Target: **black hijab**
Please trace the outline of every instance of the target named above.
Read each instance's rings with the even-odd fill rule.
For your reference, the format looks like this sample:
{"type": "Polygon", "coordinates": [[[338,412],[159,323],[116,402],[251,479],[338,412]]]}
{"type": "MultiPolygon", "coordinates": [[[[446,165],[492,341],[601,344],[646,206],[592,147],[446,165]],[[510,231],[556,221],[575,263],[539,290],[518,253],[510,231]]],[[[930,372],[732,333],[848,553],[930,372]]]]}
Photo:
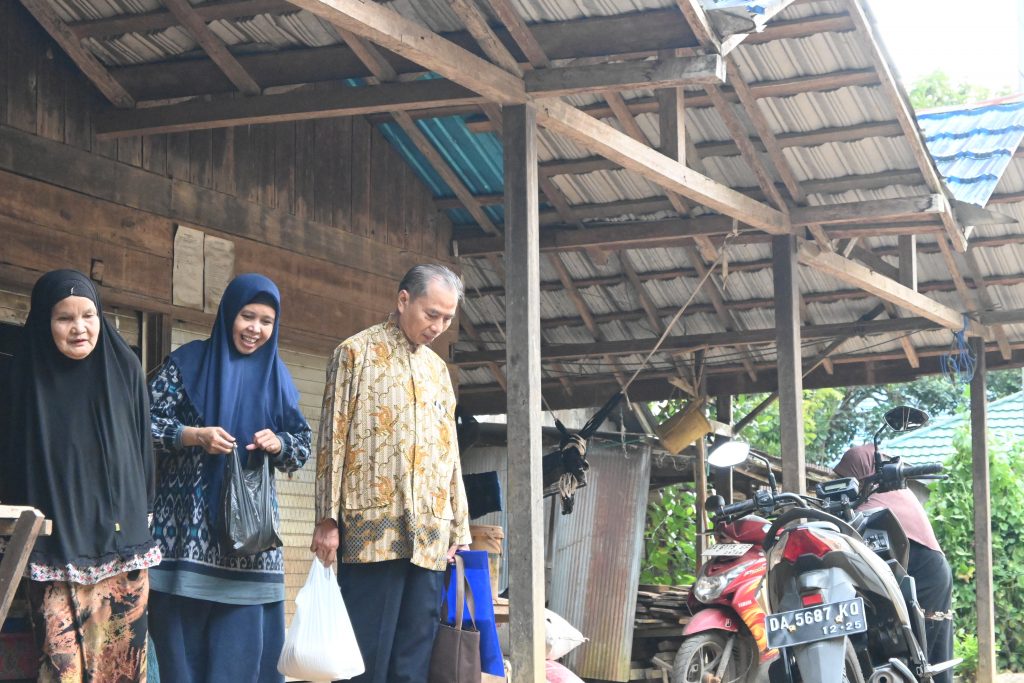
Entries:
{"type": "Polygon", "coordinates": [[[104,319],[98,294],[90,279],[75,270],[57,270],[42,276],[33,287],[30,312],[10,366],[9,380],[3,388],[4,408],[0,423],[0,498],[6,504],[34,505],[53,521],[53,535],[38,540],[30,560],[53,566],[94,566],[117,558],[126,559],[153,546],[147,519],[153,500],[153,462],[148,396],[139,360],[114,328],[104,319]],[[69,296],[82,296],[94,302],[102,325],[94,349],[85,359],[74,360],[61,353],[54,342],[50,323],[53,306],[69,296]]]}

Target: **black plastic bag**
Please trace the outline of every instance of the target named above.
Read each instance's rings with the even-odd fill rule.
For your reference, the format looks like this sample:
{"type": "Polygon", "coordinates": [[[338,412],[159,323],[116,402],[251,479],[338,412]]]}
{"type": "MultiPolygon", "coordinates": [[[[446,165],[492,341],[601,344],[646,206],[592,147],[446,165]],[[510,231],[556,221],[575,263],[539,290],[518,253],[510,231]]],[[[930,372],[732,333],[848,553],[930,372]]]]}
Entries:
{"type": "Polygon", "coordinates": [[[237,445],[227,457],[225,480],[222,490],[220,544],[222,553],[229,556],[247,556],[283,545],[274,524],[272,492],[268,457],[264,453],[261,467],[250,469],[242,467],[237,445]]]}

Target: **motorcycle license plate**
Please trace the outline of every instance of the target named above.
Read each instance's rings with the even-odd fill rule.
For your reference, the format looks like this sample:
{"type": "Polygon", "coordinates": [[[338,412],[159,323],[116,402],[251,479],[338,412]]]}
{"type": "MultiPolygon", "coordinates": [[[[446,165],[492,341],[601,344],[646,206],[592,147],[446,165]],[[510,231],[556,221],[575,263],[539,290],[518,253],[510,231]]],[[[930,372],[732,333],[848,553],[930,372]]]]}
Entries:
{"type": "Polygon", "coordinates": [[[723,544],[715,544],[705,549],[702,554],[705,557],[741,557],[754,545],[747,543],[725,543],[723,544]]]}
{"type": "Polygon", "coordinates": [[[850,600],[813,606],[791,611],[766,615],[765,623],[768,647],[775,649],[809,643],[867,631],[867,624],[862,597],[850,600]]]}

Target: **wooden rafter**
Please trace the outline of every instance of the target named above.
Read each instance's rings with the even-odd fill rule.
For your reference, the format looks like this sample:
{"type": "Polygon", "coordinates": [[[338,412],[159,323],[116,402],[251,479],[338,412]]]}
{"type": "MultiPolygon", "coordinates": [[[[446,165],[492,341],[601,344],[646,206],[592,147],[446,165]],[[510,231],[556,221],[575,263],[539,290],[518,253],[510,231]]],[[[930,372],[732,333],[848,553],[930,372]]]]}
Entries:
{"type": "Polygon", "coordinates": [[[490,6],[498,17],[508,30],[515,42],[534,68],[544,68],[550,66],[550,61],[543,48],[519,14],[510,0],[489,0],[490,6]]]}
{"type": "Polygon", "coordinates": [[[349,87],[338,85],[291,93],[209,101],[197,101],[125,111],[114,111],[97,120],[96,126],[99,139],[292,121],[410,110],[433,106],[447,106],[454,103],[471,105],[485,103],[483,96],[448,81],[431,80],[406,83],[385,83],[371,87],[349,87]]]}
{"type": "Polygon", "coordinates": [[[477,43],[490,60],[508,72],[522,77],[523,72],[515,58],[502,43],[500,39],[489,25],[485,17],[473,0],[449,0],[450,7],[459,17],[477,43]]]}
{"type": "MultiPolygon", "coordinates": [[[[880,276],[869,268],[830,252],[825,251],[810,242],[800,246],[799,255],[800,262],[835,278],[866,290],[884,300],[941,324],[948,329],[959,331],[965,327],[964,315],[891,279],[880,276]]],[[[968,332],[973,336],[987,337],[987,331],[975,321],[968,319],[967,324],[968,332]]]]}
{"type": "Polygon", "coordinates": [[[523,103],[528,99],[521,79],[490,63],[387,7],[358,0],[289,0],[293,4],[320,17],[329,23],[368,39],[387,49],[472,90],[499,104],[523,103]]]}
{"type": "MultiPolygon", "coordinates": [[[[773,97],[784,98],[807,92],[832,90],[843,87],[874,86],[878,84],[878,74],[872,69],[855,69],[831,73],[752,83],[747,85],[755,98],[773,97]]],[[[653,97],[643,97],[625,102],[632,114],[656,113],[658,109],[657,99],[653,97]]],[[[686,108],[704,108],[713,106],[711,98],[706,94],[688,93],[686,100],[686,108]]],[[[614,113],[607,104],[599,103],[582,107],[581,110],[600,119],[611,118],[614,113]]],[[[487,132],[494,129],[489,123],[483,121],[469,122],[469,128],[475,132],[487,132]]],[[[736,93],[730,88],[722,88],[722,97],[728,102],[739,102],[736,93]]]]}
{"type": "Polygon", "coordinates": [[[60,18],[47,0],[21,0],[23,5],[58,44],[83,73],[116,108],[132,108],[135,104],[134,98],[94,55],[81,45],[81,40],[70,31],[67,26],[60,18]]]}
{"type": "Polygon", "coordinates": [[[720,83],[725,80],[725,63],[718,55],[702,55],[688,58],[674,58],[652,61],[631,61],[589,66],[572,66],[535,70],[526,74],[525,81],[527,92],[540,96],[559,96],[600,92],[611,90],[619,91],[676,87],[695,84],[720,83]]]}
{"type": "Polygon", "coordinates": [[[777,234],[787,234],[790,229],[787,218],[784,214],[692,170],[608,125],[558,100],[545,99],[538,102],[538,121],[547,128],[583,145],[658,185],[764,231],[777,234]]]}
{"type": "Polygon", "coordinates": [[[211,59],[240,91],[248,95],[255,95],[261,92],[260,86],[230,52],[224,43],[208,26],[205,20],[197,13],[188,0],[163,0],[164,4],[180,23],[192,36],[211,59]]]}
{"type": "MultiPolygon", "coordinates": [[[[928,318],[919,316],[909,318],[870,320],[860,320],[852,322],[801,327],[801,338],[809,340],[900,334],[909,332],[941,330],[946,326],[928,318]]],[[[649,351],[650,339],[631,340],[549,345],[542,347],[542,355],[545,361],[569,360],[607,356],[628,356],[649,351]]],[[[689,353],[695,348],[725,346],[735,342],[736,333],[732,332],[714,332],[714,333],[668,336],[660,349],[667,354],[680,352],[689,353]]],[[[479,352],[456,352],[454,360],[455,365],[468,367],[483,365],[492,361],[500,363],[504,360],[500,349],[479,352]]],[[[773,327],[743,331],[744,338],[750,345],[769,346],[774,345],[776,331],[773,327]]]]}

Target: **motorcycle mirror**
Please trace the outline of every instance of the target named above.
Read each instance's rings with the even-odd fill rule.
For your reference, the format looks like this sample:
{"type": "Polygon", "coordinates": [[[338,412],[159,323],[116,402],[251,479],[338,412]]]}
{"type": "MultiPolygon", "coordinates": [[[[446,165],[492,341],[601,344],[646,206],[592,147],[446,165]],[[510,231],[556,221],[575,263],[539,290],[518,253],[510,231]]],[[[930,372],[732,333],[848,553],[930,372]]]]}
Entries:
{"type": "Polygon", "coordinates": [[[887,426],[893,431],[899,433],[909,432],[920,428],[926,425],[929,419],[928,414],[919,409],[907,406],[898,406],[891,409],[884,414],[884,420],[887,426]]]}
{"type": "Polygon", "coordinates": [[[725,498],[720,495],[713,495],[707,497],[704,502],[704,510],[707,514],[712,515],[718,510],[725,506],[725,498]]]}
{"type": "Polygon", "coordinates": [[[723,468],[733,467],[746,461],[750,452],[750,445],[744,442],[732,440],[728,441],[717,447],[708,455],[707,459],[708,463],[716,467],[723,468]]]}

